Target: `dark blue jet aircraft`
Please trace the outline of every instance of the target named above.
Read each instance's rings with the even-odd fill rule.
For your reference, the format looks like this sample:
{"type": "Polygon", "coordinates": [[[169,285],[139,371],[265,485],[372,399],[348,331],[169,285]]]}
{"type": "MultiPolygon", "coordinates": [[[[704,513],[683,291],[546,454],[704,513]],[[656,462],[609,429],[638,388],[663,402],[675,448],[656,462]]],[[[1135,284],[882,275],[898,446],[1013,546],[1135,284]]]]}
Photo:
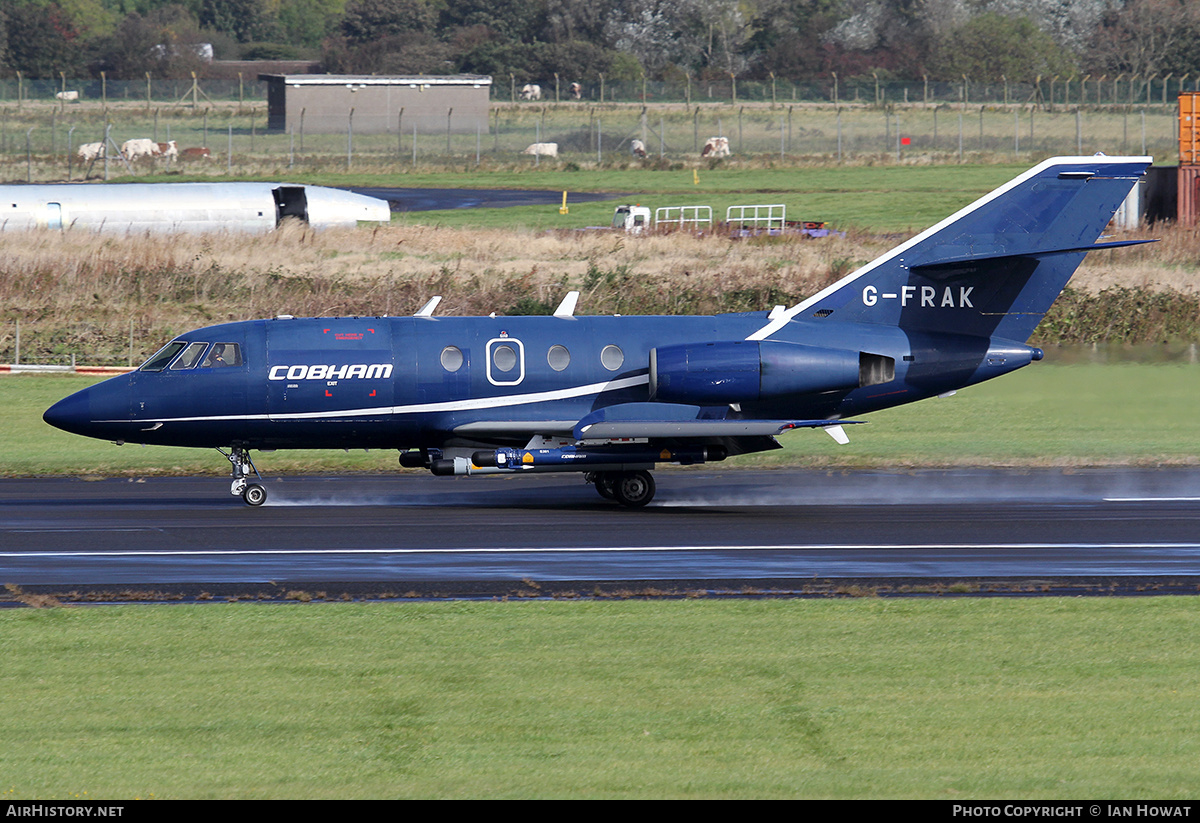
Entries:
{"type": "Polygon", "coordinates": [[[267,498],[249,451],[291,448],[398,448],[401,466],[429,468],[435,475],[581,471],[602,496],[633,508],[646,505],[656,492],[650,471],[659,461],[692,465],[780,447],[774,437],[789,428],[822,428],[843,443],[845,418],[944,394],[1019,369],[1044,355],[1026,342],[1088,251],[1148,241],[1095,243],[1152,158],[1099,156],[1050,159],[794,307],[719,316],[575,317],[573,293],[552,317],[434,317],[436,299],[412,317],[278,318],[215,325],[180,335],[131,374],[116,377],[65,398],[45,412],[45,421],[66,431],[111,441],[221,449],[232,464],[232,493],[257,506],[267,498]]]}

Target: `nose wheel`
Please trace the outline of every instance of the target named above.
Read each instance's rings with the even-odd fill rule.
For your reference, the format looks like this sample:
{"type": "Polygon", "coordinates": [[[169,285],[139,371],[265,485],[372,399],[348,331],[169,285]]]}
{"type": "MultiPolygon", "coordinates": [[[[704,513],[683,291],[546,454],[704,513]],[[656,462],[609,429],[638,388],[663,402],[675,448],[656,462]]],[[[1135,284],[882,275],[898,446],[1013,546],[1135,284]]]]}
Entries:
{"type": "Polygon", "coordinates": [[[241,496],[246,504],[255,507],[263,505],[268,497],[265,487],[259,483],[247,481],[247,468],[258,480],[262,479],[251,459],[248,450],[240,446],[233,446],[228,454],[218,449],[218,451],[230,461],[232,469],[232,478],[230,493],[236,496],[241,496]]]}
{"type": "Polygon", "coordinates": [[[267,493],[265,488],[257,483],[253,483],[246,486],[241,495],[246,504],[255,507],[260,506],[267,500],[267,493]]]}

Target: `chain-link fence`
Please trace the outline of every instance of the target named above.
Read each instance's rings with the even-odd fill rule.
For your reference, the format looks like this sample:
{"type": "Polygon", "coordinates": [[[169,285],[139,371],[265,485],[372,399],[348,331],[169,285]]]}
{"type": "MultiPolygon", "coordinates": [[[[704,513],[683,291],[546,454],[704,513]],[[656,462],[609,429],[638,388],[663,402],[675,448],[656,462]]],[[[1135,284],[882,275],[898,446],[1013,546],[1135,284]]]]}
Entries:
{"type": "MultiPolygon", "coordinates": [[[[715,79],[698,79],[682,75],[674,82],[606,78],[602,75],[587,77],[553,77],[538,81],[542,102],[632,103],[655,104],[823,103],[837,105],[866,104],[880,106],[891,104],[1036,105],[1044,107],[1171,106],[1180,92],[1200,90],[1200,75],[1088,75],[1078,76],[1047,76],[1034,78],[965,78],[952,82],[923,79],[898,80],[871,75],[803,81],[785,79],[743,80],[732,76],[715,79]],[[577,98],[572,86],[579,86],[577,98]]],[[[235,78],[205,79],[165,79],[148,76],[138,80],[112,80],[105,78],[0,79],[0,106],[60,100],[59,95],[102,106],[138,103],[145,105],[264,104],[267,96],[266,85],[253,74],[241,73],[235,78]]],[[[494,77],[491,92],[494,102],[518,102],[526,82],[511,74],[494,77]]]]}
{"type": "Polygon", "coordinates": [[[268,174],[295,169],[402,169],[414,167],[572,163],[582,166],[632,162],[635,144],[644,150],[646,163],[709,162],[701,156],[708,138],[724,137],[734,158],[774,162],[1026,162],[1057,154],[1152,154],[1160,165],[1178,162],[1177,123],[1173,106],[1043,107],[1034,105],[918,104],[885,106],[797,104],[639,104],[543,103],[493,104],[487,123],[472,133],[423,133],[402,127],[385,134],[355,134],[351,112],[341,133],[305,133],[302,127],[287,132],[267,131],[266,104],[242,102],[196,106],[62,106],[48,104],[0,105],[0,180],[55,181],[184,170],[208,174],[268,174]],[[175,143],[181,156],[126,164],[115,149],[132,137],[175,143]],[[104,142],[106,131],[112,141],[105,155],[80,157],[80,144],[104,142]],[[532,144],[554,144],[553,153],[526,153],[532,144]]]}

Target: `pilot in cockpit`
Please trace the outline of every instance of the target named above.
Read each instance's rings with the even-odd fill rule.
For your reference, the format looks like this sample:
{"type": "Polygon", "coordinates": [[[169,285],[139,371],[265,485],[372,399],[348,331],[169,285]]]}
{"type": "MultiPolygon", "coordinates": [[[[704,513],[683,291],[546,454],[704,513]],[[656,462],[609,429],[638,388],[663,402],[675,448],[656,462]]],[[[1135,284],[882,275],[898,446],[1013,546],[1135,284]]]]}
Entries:
{"type": "Polygon", "coordinates": [[[204,365],[207,367],[222,367],[230,365],[225,356],[225,345],[218,343],[214,345],[213,350],[204,365]]]}

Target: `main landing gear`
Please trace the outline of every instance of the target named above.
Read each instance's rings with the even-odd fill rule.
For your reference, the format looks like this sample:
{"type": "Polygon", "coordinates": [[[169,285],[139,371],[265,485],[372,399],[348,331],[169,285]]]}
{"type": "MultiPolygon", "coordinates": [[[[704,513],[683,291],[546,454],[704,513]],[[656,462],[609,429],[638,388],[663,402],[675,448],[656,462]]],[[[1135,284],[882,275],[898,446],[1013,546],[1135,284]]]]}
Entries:
{"type": "Polygon", "coordinates": [[[656,489],[655,481],[649,471],[639,470],[630,472],[590,472],[585,475],[585,480],[594,484],[601,497],[610,500],[615,500],[627,508],[640,508],[645,506],[653,499],[656,489]]]}
{"type": "Polygon", "coordinates": [[[262,480],[249,455],[248,450],[240,446],[233,446],[228,454],[218,449],[217,450],[230,461],[232,468],[232,481],[230,490],[231,494],[242,497],[246,504],[255,507],[263,505],[267,498],[267,491],[260,483],[247,481],[247,467],[258,480],[262,480]]]}

